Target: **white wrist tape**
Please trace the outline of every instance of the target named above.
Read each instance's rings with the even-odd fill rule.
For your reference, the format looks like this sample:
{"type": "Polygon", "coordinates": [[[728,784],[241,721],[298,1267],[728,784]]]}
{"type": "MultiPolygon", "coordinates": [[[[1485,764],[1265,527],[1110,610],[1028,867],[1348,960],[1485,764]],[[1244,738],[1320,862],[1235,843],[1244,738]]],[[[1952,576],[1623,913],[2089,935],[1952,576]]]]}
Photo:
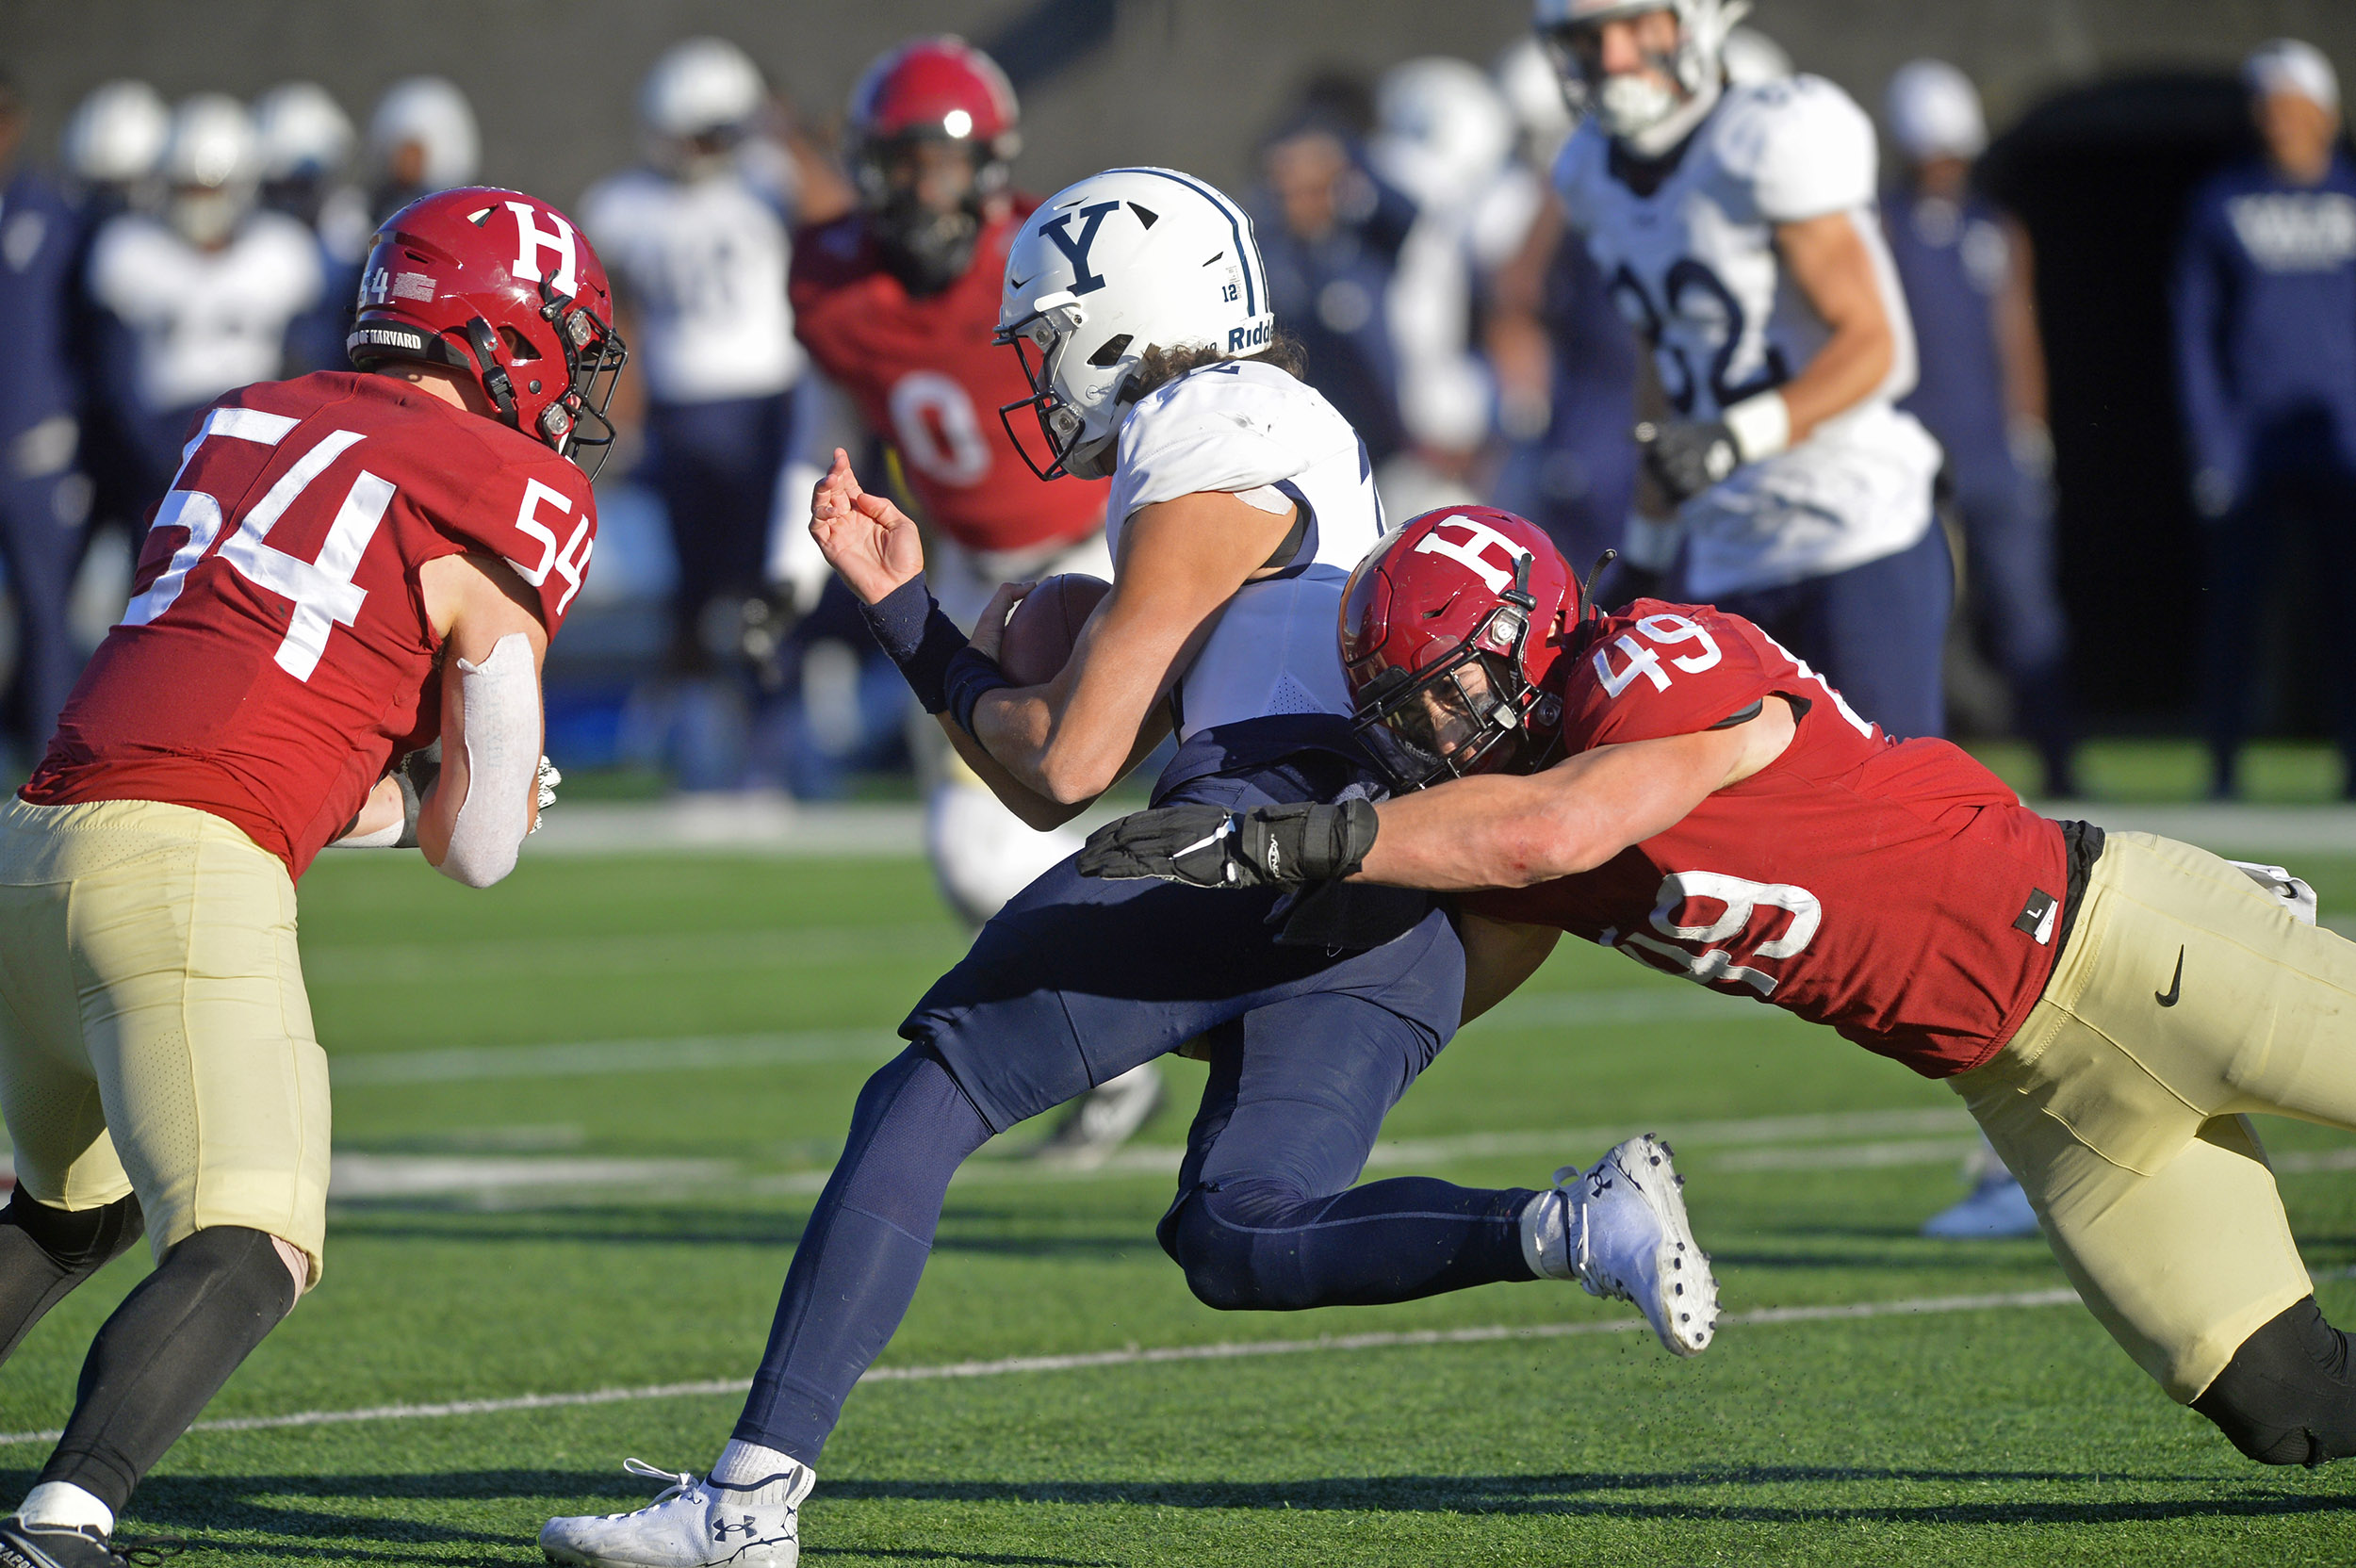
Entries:
{"type": "Polygon", "coordinates": [[[1749,463],[1778,455],[1791,445],[1791,424],[1788,405],[1779,392],[1770,391],[1753,396],[1724,410],[1721,418],[1734,438],[1742,461],[1749,463]]]}
{"type": "Polygon", "coordinates": [[[461,679],[465,753],[468,771],[467,792],[459,808],[440,872],[476,889],[490,886],[511,872],[531,822],[531,806],[541,758],[542,718],[538,683],[528,639],[519,631],[499,638],[489,657],[477,665],[461,659],[454,662],[461,679]]]}
{"type": "Polygon", "coordinates": [[[1682,538],[1682,525],[1678,519],[1655,520],[1632,512],[1627,517],[1621,554],[1630,567],[1655,573],[1666,572],[1674,565],[1682,538]]]}

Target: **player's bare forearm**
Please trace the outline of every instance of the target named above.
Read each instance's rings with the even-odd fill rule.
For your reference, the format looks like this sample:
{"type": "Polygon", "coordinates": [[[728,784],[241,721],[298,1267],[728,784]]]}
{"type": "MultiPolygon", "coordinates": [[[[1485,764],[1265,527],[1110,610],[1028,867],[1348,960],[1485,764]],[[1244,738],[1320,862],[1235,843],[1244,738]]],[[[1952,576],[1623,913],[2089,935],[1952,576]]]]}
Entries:
{"type": "Polygon", "coordinates": [[[1629,846],[1671,828],[1712,792],[1747,777],[1778,755],[1793,734],[1789,708],[1775,700],[1754,721],[1730,728],[1595,747],[1535,775],[1481,775],[1388,800],[1378,808],[1379,831],[1357,878],[1446,892],[1524,887],[1595,869],[1629,846]]]}
{"type": "Polygon", "coordinates": [[[1129,518],[1121,535],[1113,588],[1085,625],[1062,671],[1047,686],[988,693],[973,710],[974,730],[982,744],[1022,788],[1062,806],[1084,807],[1108,788],[1153,743],[1144,738],[1159,724],[1167,697],[1218,624],[1225,604],[1264,563],[1290,528],[1290,514],[1268,514],[1226,493],[1201,493],[1145,507],[1129,518]]]}
{"type": "Polygon", "coordinates": [[[1896,361],[1898,326],[1891,321],[1873,256],[1852,213],[1837,212],[1776,227],[1776,246],[1796,286],[1829,328],[1830,335],[1800,373],[1778,388],[1789,413],[1791,441],[1803,440],[1817,425],[1867,399],[1885,384],[1896,361]]]}
{"type": "MultiPolygon", "coordinates": [[[[983,745],[943,715],[936,715],[956,752],[1004,805],[1034,831],[1046,831],[1070,822],[1092,804],[1094,797],[1072,802],[1057,801],[1026,785],[983,745]]],[[[1158,705],[1148,716],[1135,739],[1129,755],[1114,777],[1116,782],[1147,758],[1171,730],[1168,704],[1158,705]]],[[[976,724],[984,724],[980,712],[1006,694],[991,693],[976,708],[976,724]]]]}
{"type": "Polygon", "coordinates": [[[2008,270],[2005,283],[1996,301],[1995,324],[2008,414],[2014,419],[2042,427],[2048,420],[2047,371],[2035,300],[2034,247],[2026,228],[2015,219],[2007,218],[2003,227],[2008,242],[2008,270]]]}

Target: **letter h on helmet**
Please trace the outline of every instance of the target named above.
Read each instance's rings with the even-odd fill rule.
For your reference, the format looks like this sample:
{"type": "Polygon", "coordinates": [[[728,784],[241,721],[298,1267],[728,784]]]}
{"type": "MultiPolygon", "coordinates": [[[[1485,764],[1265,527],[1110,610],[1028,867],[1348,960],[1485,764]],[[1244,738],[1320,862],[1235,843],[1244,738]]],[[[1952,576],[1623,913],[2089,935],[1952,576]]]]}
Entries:
{"type": "Polygon", "coordinates": [[[354,366],[366,370],[386,361],[407,360],[454,368],[474,377],[502,420],[570,458],[583,447],[600,448],[598,470],[614,436],[607,411],[628,351],[614,325],[612,290],[596,251],[564,215],[544,203],[512,190],[469,187],[420,198],[392,216],[378,232],[364,267],[355,319],[346,349],[354,366]]]}

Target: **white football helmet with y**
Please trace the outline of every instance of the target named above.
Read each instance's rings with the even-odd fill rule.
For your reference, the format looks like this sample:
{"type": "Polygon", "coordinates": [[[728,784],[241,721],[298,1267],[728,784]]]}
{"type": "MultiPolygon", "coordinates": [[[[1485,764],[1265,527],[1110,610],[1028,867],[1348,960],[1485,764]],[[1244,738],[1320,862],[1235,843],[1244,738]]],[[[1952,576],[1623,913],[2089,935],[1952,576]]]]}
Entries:
{"type": "Polygon", "coordinates": [[[1164,168],[1123,168],[1085,178],[1047,200],[1027,220],[1010,246],[996,336],[1020,353],[1033,395],[999,411],[1018,449],[1039,477],[1104,478],[1115,466],[1118,432],[1133,399],[1123,387],[1147,351],[1210,346],[1230,359],[1257,355],[1270,344],[1275,330],[1266,273],[1248,216],[1238,204],[1203,180],[1164,168]],[[1049,450],[1045,463],[1033,457],[1012,420],[1022,408],[1034,410],[1049,450]]]}
{"type": "Polygon", "coordinates": [[[1751,9],[1750,0],[1535,0],[1533,23],[1562,75],[1565,98],[1575,115],[1593,115],[1609,136],[1634,143],[1646,155],[1668,149],[1643,145],[1649,133],[1658,133],[1672,121],[1697,120],[1723,87],[1723,54],[1727,34],[1751,9]],[[1654,11],[1671,11],[1677,24],[1678,37],[1674,52],[1651,57],[1646,72],[1604,74],[1584,61],[1575,41],[1581,29],[1654,11]]]}

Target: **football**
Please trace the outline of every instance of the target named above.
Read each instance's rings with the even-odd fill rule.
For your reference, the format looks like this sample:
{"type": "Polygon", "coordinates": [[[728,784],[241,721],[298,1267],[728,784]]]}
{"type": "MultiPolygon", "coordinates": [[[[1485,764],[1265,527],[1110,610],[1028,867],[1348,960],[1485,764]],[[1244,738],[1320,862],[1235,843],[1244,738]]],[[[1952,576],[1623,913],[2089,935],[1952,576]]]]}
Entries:
{"type": "Polygon", "coordinates": [[[998,660],[1002,671],[1017,687],[1046,684],[1062,669],[1084,625],[1112,586],[1108,581],[1082,573],[1063,573],[1043,580],[1013,608],[1005,626],[998,660]]]}

